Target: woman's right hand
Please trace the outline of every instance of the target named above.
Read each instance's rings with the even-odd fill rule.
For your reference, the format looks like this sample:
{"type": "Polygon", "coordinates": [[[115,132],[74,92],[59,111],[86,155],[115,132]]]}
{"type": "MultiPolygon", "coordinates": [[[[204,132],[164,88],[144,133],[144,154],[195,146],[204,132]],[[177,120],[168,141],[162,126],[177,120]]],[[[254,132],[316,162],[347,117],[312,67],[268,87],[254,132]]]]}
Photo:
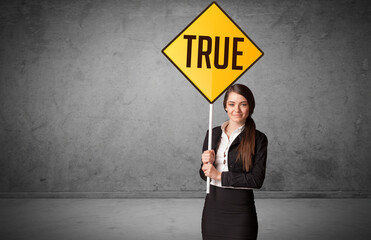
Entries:
{"type": "Polygon", "coordinates": [[[214,150],[207,150],[203,152],[202,157],[202,163],[205,164],[209,164],[207,163],[213,164],[215,160],[215,154],[214,150]]]}

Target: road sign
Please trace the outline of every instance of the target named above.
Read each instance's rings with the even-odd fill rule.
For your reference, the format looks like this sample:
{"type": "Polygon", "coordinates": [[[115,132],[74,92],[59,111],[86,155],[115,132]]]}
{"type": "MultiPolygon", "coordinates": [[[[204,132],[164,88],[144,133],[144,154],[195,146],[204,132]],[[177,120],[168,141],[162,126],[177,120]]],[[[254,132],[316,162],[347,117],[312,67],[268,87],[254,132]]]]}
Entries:
{"type": "Polygon", "coordinates": [[[211,104],[231,85],[255,63],[264,54],[259,48],[215,2],[213,2],[177,36],[162,50],[163,54],[169,59],[200,92],[211,104]]]}

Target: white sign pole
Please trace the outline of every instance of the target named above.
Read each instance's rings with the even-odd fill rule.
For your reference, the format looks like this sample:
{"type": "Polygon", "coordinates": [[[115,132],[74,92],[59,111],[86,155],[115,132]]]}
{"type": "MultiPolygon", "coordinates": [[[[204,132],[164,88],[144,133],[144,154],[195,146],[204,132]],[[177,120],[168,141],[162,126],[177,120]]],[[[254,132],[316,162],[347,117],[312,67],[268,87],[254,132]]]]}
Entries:
{"type": "MultiPolygon", "coordinates": [[[[211,102],[210,106],[209,115],[209,126],[208,143],[208,150],[211,150],[212,148],[212,127],[213,111],[213,105],[211,102]]],[[[207,177],[207,181],[206,192],[208,195],[210,192],[210,179],[211,178],[207,177]]]]}

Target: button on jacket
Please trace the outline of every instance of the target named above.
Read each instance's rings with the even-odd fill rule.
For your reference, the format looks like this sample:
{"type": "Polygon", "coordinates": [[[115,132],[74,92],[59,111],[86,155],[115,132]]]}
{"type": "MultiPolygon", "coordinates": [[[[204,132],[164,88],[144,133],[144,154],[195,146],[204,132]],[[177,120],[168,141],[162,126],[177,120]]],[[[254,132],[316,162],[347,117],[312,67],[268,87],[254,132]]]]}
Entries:
{"type": "MultiPolygon", "coordinates": [[[[267,150],[268,141],[266,135],[258,130],[256,130],[255,139],[255,154],[252,158],[252,166],[248,172],[244,171],[241,160],[236,161],[238,154],[238,148],[243,136],[244,136],[245,131],[238,135],[231,145],[228,152],[228,172],[222,172],[221,181],[222,187],[250,188],[258,189],[262,187],[264,181],[266,168],[267,150]]],[[[221,127],[219,126],[214,128],[213,127],[212,138],[212,148],[216,154],[220,142],[222,131],[221,127]]],[[[207,131],[204,142],[202,152],[208,150],[208,131],[207,131]]],[[[206,181],[207,178],[202,170],[202,162],[200,167],[199,173],[202,179],[206,181]]]]}

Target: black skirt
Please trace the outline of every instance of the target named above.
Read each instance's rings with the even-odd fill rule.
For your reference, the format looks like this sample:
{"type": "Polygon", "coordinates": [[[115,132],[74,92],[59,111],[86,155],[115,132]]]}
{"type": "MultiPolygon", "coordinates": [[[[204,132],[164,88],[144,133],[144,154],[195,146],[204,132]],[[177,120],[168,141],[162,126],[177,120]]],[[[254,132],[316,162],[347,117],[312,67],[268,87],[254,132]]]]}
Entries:
{"type": "Polygon", "coordinates": [[[253,240],[257,239],[258,226],[253,190],[222,188],[210,185],[210,193],[206,195],[202,216],[202,234],[203,240],[231,240],[236,239],[253,240]]]}

